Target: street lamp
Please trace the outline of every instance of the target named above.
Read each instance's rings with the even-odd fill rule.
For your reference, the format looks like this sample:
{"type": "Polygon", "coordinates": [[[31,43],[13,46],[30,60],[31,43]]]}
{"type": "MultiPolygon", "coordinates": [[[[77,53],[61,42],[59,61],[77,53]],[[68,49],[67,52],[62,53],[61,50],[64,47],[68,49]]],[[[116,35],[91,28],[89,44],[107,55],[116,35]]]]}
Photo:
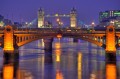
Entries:
{"type": "Polygon", "coordinates": [[[93,32],[94,30],[95,23],[93,22],[91,24],[93,32]]]}
{"type": "Polygon", "coordinates": [[[61,23],[60,18],[57,18],[56,20],[58,25],[59,27],[61,23]]]}

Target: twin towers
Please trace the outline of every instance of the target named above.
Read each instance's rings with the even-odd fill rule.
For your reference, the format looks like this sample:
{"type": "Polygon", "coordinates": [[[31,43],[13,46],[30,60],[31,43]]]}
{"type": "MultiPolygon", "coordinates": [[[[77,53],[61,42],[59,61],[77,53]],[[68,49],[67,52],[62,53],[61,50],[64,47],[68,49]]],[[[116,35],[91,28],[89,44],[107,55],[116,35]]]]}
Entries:
{"type": "MultiPolygon", "coordinates": [[[[56,14],[54,16],[50,16],[52,17],[69,17],[70,19],[70,27],[77,27],[77,16],[76,9],[75,8],[71,8],[73,9],[71,10],[69,15],[65,15],[64,13],[64,15],[60,15],[56,14]]],[[[38,28],[44,28],[45,23],[44,25],[45,22],[45,19],[46,15],[45,14],[43,9],[41,7],[38,11],[38,28]]],[[[49,16],[51,15],[46,16],[48,17],[51,17],[49,16]]]]}

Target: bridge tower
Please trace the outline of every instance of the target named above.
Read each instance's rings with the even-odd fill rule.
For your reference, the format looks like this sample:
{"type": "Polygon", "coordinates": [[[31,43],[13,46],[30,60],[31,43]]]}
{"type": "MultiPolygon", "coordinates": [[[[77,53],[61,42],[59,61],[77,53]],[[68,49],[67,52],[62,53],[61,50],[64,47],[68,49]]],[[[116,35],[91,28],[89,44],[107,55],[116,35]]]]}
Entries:
{"type": "Polygon", "coordinates": [[[12,27],[8,25],[8,26],[5,27],[4,34],[4,45],[3,50],[6,51],[14,51],[14,40],[13,31],[12,27]]]}
{"type": "Polygon", "coordinates": [[[42,8],[41,7],[38,11],[38,28],[42,28],[44,24],[44,12],[42,8]]]}
{"type": "Polygon", "coordinates": [[[115,30],[114,26],[111,25],[107,27],[106,34],[106,50],[105,48],[106,52],[116,52],[116,41],[115,34],[115,30]]]}
{"type": "Polygon", "coordinates": [[[106,50],[105,48],[106,54],[106,59],[111,61],[115,61],[116,59],[116,42],[115,29],[113,25],[109,25],[108,27],[107,25],[106,34],[106,50]]]}
{"type": "Polygon", "coordinates": [[[73,7],[70,13],[70,26],[72,27],[76,27],[77,25],[77,20],[76,15],[77,17],[76,9],[74,8],[73,7]]]}

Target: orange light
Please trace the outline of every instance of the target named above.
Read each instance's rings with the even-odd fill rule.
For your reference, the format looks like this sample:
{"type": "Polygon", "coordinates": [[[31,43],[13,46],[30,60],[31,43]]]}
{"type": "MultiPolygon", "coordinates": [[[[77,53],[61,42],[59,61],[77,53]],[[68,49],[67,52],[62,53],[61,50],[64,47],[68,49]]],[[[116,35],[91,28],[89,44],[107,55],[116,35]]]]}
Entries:
{"type": "Polygon", "coordinates": [[[114,45],[116,45],[115,32],[114,26],[108,26],[106,32],[106,50],[105,48],[106,52],[116,52],[116,46],[114,45]],[[114,30],[112,32],[108,30],[110,29],[114,30]]]}
{"type": "Polygon", "coordinates": [[[61,44],[58,42],[59,43],[55,43],[55,47],[56,49],[60,49],[61,48],[61,44]]]}
{"type": "Polygon", "coordinates": [[[13,43],[13,37],[14,39],[13,34],[13,30],[11,26],[6,26],[4,32],[4,46],[3,50],[12,51],[14,50],[13,43]]]}
{"type": "Polygon", "coordinates": [[[11,65],[6,65],[5,67],[4,65],[3,72],[3,79],[13,79],[13,71],[14,73],[13,66],[11,65]]]}
{"type": "Polygon", "coordinates": [[[56,79],[63,79],[63,74],[61,72],[57,70],[56,75],[56,79]]]}
{"type": "Polygon", "coordinates": [[[63,35],[59,34],[58,33],[57,38],[61,38],[62,36],[63,35]]]}
{"type": "Polygon", "coordinates": [[[116,65],[112,64],[107,64],[106,67],[106,79],[116,79],[116,65]]]}
{"type": "Polygon", "coordinates": [[[60,43],[55,43],[56,53],[55,52],[56,56],[56,62],[60,62],[61,50],[60,51],[61,46],[60,43]]]}

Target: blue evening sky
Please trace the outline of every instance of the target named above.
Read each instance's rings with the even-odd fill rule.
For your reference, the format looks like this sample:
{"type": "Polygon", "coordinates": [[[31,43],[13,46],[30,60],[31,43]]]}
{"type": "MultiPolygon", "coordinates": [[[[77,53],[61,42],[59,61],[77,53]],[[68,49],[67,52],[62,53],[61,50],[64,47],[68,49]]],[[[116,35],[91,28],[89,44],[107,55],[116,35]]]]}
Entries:
{"type": "Polygon", "coordinates": [[[77,17],[80,20],[86,21],[84,22],[88,24],[92,22],[92,21],[96,21],[94,22],[98,23],[99,13],[100,11],[113,10],[120,10],[120,0],[1,0],[0,3],[0,14],[4,16],[6,18],[16,21],[20,21],[21,17],[22,19],[22,21],[31,21],[36,18],[37,18],[37,12],[40,7],[44,8],[45,14],[51,14],[58,13],[62,14],[66,13],[64,14],[69,14],[70,11],[72,7],[75,7],[77,10],[78,15],[77,13],[77,17]]]}

